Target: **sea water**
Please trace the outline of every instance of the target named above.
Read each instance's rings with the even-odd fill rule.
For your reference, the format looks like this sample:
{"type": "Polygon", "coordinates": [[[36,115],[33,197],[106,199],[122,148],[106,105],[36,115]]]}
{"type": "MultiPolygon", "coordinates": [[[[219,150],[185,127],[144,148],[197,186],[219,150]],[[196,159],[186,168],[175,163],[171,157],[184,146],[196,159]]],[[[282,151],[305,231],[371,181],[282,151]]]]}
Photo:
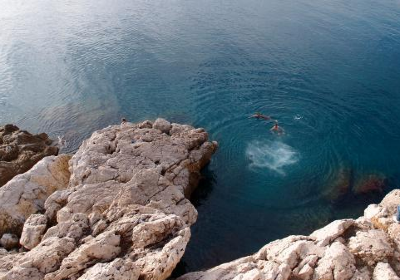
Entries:
{"type": "Polygon", "coordinates": [[[54,138],[63,136],[67,143],[64,152],[73,152],[94,130],[119,122],[122,117],[134,122],[161,116],[170,120],[204,127],[220,146],[191,199],[199,211],[198,221],[192,228],[192,237],[177,273],[210,267],[254,252],[269,241],[292,234],[307,234],[334,219],[345,217],[357,217],[368,203],[379,201],[383,194],[355,195],[353,188],[370,175],[386,178],[384,192],[399,186],[400,177],[400,2],[392,0],[319,1],[245,0],[162,0],[102,1],[0,0],[0,123],[14,123],[32,132],[47,132],[54,138]],[[249,118],[256,110],[278,120],[285,133],[279,136],[269,131],[274,123],[249,118]]]}

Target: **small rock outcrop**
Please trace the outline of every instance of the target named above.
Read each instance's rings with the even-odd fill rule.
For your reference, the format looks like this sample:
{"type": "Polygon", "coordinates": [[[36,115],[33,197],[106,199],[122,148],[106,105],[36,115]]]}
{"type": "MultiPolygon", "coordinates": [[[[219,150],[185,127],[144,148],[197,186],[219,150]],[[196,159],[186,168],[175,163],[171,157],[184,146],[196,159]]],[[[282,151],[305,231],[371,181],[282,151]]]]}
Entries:
{"type": "Polygon", "coordinates": [[[364,216],[355,220],[351,219],[337,220],[307,236],[291,236],[268,244],[255,254],[238,260],[227,263],[205,271],[193,272],[181,276],[178,280],[259,280],[363,280],[399,280],[400,270],[400,224],[393,220],[396,208],[400,203],[400,190],[394,190],[385,197],[379,205],[374,204],[365,209],[364,216]]]}
{"type": "Polygon", "coordinates": [[[58,156],[50,156],[43,159],[27,172],[16,176],[2,187],[0,189],[0,235],[4,233],[10,233],[21,234],[22,228],[25,221],[32,214],[44,211],[45,201],[51,194],[57,190],[65,189],[68,185],[70,174],[68,167],[68,162],[71,157],[68,155],[60,155],[58,156]]]}
{"type": "Polygon", "coordinates": [[[38,161],[47,156],[58,154],[58,148],[54,146],[51,146],[52,140],[44,133],[36,135],[33,135],[26,131],[21,130],[15,125],[8,124],[0,127],[0,187],[6,183],[16,175],[26,172],[35,165],[38,161]]]}
{"type": "MultiPolygon", "coordinates": [[[[167,120],[159,119],[153,123],[148,121],[138,124],[125,123],[98,131],[85,141],[69,162],[70,175],[67,187],[56,190],[45,200],[43,211],[37,211],[31,207],[31,216],[25,215],[25,223],[21,229],[21,244],[28,252],[0,255],[0,280],[37,280],[94,279],[99,280],[124,279],[128,280],[143,279],[162,280],[168,277],[182,256],[190,237],[190,226],[197,220],[197,212],[187,197],[196,185],[200,175],[200,171],[209,161],[217,146],[216,142],[208,142],[208,135],[204,130],[185,125],[171,124],[167,120]]],[[[34,174],[46,158],[34,167],[30,176],[34,174]]],[[[15,183],[17,177],[8,183],[15,183]]]]}

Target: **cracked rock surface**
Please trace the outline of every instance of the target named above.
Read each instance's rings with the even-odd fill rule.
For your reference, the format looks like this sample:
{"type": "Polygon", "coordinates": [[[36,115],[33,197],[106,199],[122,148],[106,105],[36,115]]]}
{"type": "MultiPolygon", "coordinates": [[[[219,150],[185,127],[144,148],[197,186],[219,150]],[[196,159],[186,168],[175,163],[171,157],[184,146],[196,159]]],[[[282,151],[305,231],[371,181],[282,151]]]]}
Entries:
{"type": "Polygon", "coordinates": [[[15,125],[8,124],[4,126],[0,126],[0,187],[2,186],[15,176],[27,171],[41,159],[47,156],[58,154],[58,148],[54,146],[51,146],[52,142],[45,133],[33,135],[26,131],[21,130],[15,125]]]}
{"type": "Polygon", "coordinates": [[[43,211],[32,211],[31,216],[26,217],[20,242],[25,248],[26,252],[0,252],[0,280],[42,280],[91,279],[102,280],[167,279],[182,256],[190,237],[190,226],[196,221],[197,212],[187,198],[190,193],[197,184],[200,177],[200,171],[209,161],[217,146],[216,142],[209,142],[207,133],[202,129],[197,129],[186,125],[172,124],[165,120],[159,118],[154,124],[149,121],[137,124],[126,123],[108,127],[95,133],[84,142],[69,162],[70,175],[67,187],[55,191],[45,200],[43,211]]]}

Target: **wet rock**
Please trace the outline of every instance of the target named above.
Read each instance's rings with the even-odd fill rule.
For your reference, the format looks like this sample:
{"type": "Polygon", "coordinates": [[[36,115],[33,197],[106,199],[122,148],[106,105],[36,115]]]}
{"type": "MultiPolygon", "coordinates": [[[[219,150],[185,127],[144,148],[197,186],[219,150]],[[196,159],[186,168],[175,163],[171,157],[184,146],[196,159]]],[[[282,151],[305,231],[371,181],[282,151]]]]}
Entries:
{"type": "Polygon", "coordinates": [[[32,169],[25,173],[15,177],[0,189],[0,234],[7,232],[20,235],[25,221],[30,215],[44,210],[45,201],[50,194],[57,190],[63,189],[67,187],[70,175],[68,168],[68,162],[71,156],[65,155],[50,156],[43,159],[35,165],[32,169]]]}
{"type": "Polygon", "coordinates": [[[4,126],[0,127],[0,187],[6,183],[16,175],[26,172],[35,164],[44,157],[52,155],[57,155],[58,151],[58,147],[51,146],[52,142],[45,133],[33,135],[26,131],[20,130],[17,126],[8,124],[4,126]]]}
{"type": "Polygon", "coordinates": [[[3,234],[0,240],[0,245],[4,248],[8,250],[12,249],[18,246],[19,242],[18,236],[14,234],[6,233],[4,234],[3,234]]]}

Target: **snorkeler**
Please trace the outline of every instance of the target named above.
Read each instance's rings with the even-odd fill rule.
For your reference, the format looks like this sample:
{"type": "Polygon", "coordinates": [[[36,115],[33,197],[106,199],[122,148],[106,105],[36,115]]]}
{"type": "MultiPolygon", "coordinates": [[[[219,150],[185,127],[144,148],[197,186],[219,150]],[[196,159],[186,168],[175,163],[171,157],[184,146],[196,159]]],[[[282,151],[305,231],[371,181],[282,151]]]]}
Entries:
{"type": "Polygon", "coordinates": [[[284,132],[284,131],[278,124],[278,120],[277,122],[276,120],[274,125],[270,130],[273,132],[275,132],[279,134],[283,134],[284,132]]]}
{"type": "Polygon", "coordinates": [[[256,113],[249,117],[249,118],[253,118],[267,120],[271,120],[273,119],[269,116],[264,115],[259,112],[256,112],[256,113]]]}

